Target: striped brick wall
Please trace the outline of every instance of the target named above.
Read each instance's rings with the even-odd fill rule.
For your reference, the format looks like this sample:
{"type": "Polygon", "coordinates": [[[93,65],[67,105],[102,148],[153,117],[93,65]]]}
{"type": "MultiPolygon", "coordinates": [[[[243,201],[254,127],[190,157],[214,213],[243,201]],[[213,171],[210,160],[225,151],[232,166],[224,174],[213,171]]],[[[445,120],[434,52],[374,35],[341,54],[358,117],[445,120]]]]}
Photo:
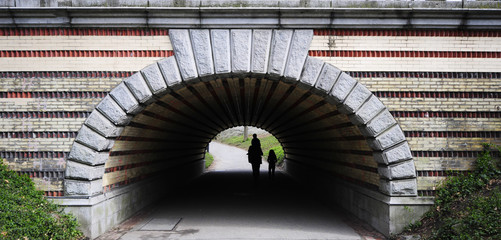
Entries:
{"type": "MultiPolygon", "coordinates": [[[[481,149],[480,143],[485,142],[500,144],[501,120],[501,31],[367,30],[316,30],[309,54],[342,69],[369,88],[387,107],[400,124],[409,142],[416,164],[418,179],[418,192],[422,195],[431,195],[437,183],[447,175],[448,170],[468,171],[474,159],[481,149]]],[[[65,158],[82,123],[100,100],[124,78],[158,60],[173,54],[167,29],[25,29],[0,29],[0,155],[11,168],[17,171],[30,174],[36,180],[38,188],[53,196],[62,196],[62,182],[65,166],[65,158]]],[[[363,154],[364,148],[356,156],[345,154],[346,164],[336,167],[339,173],[348,171],[363,184],[377,185],[377,171],[371,153],[363,154]]],[[[110,176],[103,185],[110,187],[119,186],[141,179],[149,171],[129,171],[129,175],[117,174],[126,169],[143,169],[130,163],[121,163],[112,155],[105,171],[110,176]]],[[[329,153],[311,153],[320,159],[329,153]]],[[[117,147],[131,140],[119,139],[117,147]]]]}
{"type": "Polygon", "coordinates": [[[317,30],[310,51],[310,55],[316,56],[346,71],[370,89],[387,106],[401,126],[407,138],[414,157],[418,179],[418,194],[423,195],[432,195],[437,184],[452,170],[463,172],[470,170],[474,160],[482,148],[480,144],[484,142],[500,144],[501,123],[501,77],[499,73],[501,61],[500,55],[501,37],[499,31],[443,31],[421,30],[406,31],[396,30],[317,30]]]}

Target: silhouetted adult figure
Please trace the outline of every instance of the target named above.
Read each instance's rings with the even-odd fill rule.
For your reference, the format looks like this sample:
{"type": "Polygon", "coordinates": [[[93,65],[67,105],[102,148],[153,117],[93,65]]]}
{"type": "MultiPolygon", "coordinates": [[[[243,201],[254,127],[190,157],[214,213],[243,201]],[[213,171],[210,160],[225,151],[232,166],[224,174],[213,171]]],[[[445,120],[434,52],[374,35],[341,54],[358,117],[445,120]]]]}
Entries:
{"type": "Polygon", "coordinates": [[[262,165],[262,161],[261,157],[263,154],[260,143],[260,140],[258,139],[256,134],[253,134],[253,138],[251,142],[251,146],[250,146],[247,154],[249,163],[251,163],[252,166],[253,176],[256,183],[259,180],[260,168],[261,163],[262,165]]]}
{"type": "Polygon", "coordinates": [[[275,168],[277,160],[276,154],[275,154],[274,150],[270,150],[268,155],[268,159],[267,160],[269,165],[268,172],[269,179],[274,179],[275,173],[275,168]]]}
{"type": "Polygon", "coordinates": [[[251,140],[251,144],[252,146],[256,146],[259,147],[260,150],[261,148],[260,140],[257,138],[257,134],[253,134],[253,139],[251,140]]]}

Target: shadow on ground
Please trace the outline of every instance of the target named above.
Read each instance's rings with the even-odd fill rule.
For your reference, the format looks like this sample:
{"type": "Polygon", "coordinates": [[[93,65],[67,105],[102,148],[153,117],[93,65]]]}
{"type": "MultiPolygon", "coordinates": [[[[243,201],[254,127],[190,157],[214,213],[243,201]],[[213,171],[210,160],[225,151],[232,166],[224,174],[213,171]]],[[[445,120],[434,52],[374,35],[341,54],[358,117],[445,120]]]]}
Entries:
{"type": "Polygon", "coordinates": [[[132,239],[374,239],[366,237],[371,235],[378,238],[382,237],[372,230],[364,229],[368,227],[349,217],[342,211],[319,201],[316,194],[306,186],[302,186],[285,174],[278,172],[273,180],[268,179],[267,173],[262,170],[259,184],[253,181],[251,171],[240,171],[236,172],[208,172],[184,187],[173,192],[168,196],[154,205],[110,231],[101,236],[99,240],[121,239],[125,240],[132,239]]]}

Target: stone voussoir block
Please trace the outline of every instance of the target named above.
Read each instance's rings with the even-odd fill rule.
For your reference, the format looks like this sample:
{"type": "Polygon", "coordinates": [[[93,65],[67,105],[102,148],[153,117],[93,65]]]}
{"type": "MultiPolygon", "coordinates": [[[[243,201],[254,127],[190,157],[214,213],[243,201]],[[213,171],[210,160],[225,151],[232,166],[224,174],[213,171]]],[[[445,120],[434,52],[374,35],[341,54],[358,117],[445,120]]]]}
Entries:
{"type": "Polygon", "coordinates": [[[169,29],[169,37],[173,48],[181,75],[184,81],[190,83],[199,81],[197,68],[192,48],[189,30],[185,29],[169,29]]]}
{"type": "Polygon", "coordinates": [[[409,146],[407,142],[403,142],[403,143],[391,148],[381,152],[375,152],[373,156],[374,156],[375,161],[381,164],[388,165],[412,159],[412,154],[410,150],[409,146]]]}
{"type": "Polygon", "coordinates": [[[88,127],[84,124],[81,129],[79,131],[75,140],[76,141],[97,151],[101,151],[106,150],[110,148],[111,144],[110,140],[104,137],[92,129],[88,127]]]}
{"type": "Polygon", "coordinates": [[[334,103],[339,104],[343,102],[351,91],[355,86],[358,82],[349,75],[343,72],[344,73],[341,73],[336,82],[332,88],[328,96],[328,98],[332,98],[334,103]]]}
{"type": "Polygon", "coordinates": [[[91,128],[105,137],[118,137],[121,133],[123,131],[123,127],[118,127],[112,123],[109,119],[104,116],[98,111],[93,111],[90,115],[85,121],[84,124],[90,128],[91,128]]]}
{"type": "Polygon", "coordinates": [[[83,180],[65,179],[64,186],[65,184],[65,196],[91,196],[96,195],[100,193],[102,193],[102,188],[103,181],[102,179],[98,179],[91,181],[83,180]]]}
{"type": "Polygon", "coordinates": [[[306,58],[308,55],[309,47],[313,38],[313,30],[295,30],[292,39],[288,57],[285,69],[284,76],[284,81],[291,82],[299,81],[298,80],[301,75],[302,70],[305,63],[306,58]]]}
{"type": "Polygon", "coordinates": [[[153,98],[153,94],[151,91],[143,78],[142,74],[139,72],[134,74],[128,78],[124,80],[124,82],[131,92],[135,97],[139,103],[147,104],[151,103],[156,100],[153,98]]]}
{"type": "Polygon", "coordinates": [[[67,159],[87,164],[88,165],[97,165],[104,164],[108,158],[109,154],[109,152],[99,152],[88,147],[77,142],[74,142],[69,155],[67,159]]]}
{"type": "Polygon", "coordinates": [[[361,125],[365,124],[372,119],[379,113],[385,109],[384,105],[376,96],[372,95],[367,102],[364,103],[354,114],[349,116],[351,121],[357,125],[361,125]]]}
{"type": "Polygon", "coordinates": [[[114,99],[109,95],[108,94],[96,107],[97,111],[98,110],[112,122],[113,124],[122,126],[127,125],[130,121],[132,117],[131,116],[126,114],[114,99]]]}
{"type": "Polygon", "coordinates": [[[79,179],[92,180],[102,178],[104,173],[104,163],[103,165],[91,166],[73,161],[69,160],[66,164],[66,169],[65,176],[66,178],[75,179],[79,179]]]}
{"type": "Polygon", "coordinates": [[[356,112],[362,105],[372,94],[366,87],[361,84],[357,84],[348,95],[345,100],[339,107],[339,111],[345,114],[352,114],[356,112]]]}
{"type": "Polygon", "coordinates": [[[190,32],[190,37],[192,42],[192,46],[196,65],[198,73],[198,77],[202,79],[206,79],[209,77],[214,75],[214,67],[212,49],[211,44],[210,29],[191,29],[190,32]]]}
{"type": "Polygon", "coordinates": [[[226,29],[214,29],[210,32],[212,44],[212,49],[215,73],[220,77],[227,76],[231,73],[231,66],[230,43],[230,30],[226,29]]]}
{"type": "Polygon", "coordinates": [[[303,70],[300,79],[300,83],[302,83],[303,84],[298,84],[298,86],[304,89],[309,89],[314,86],[315,86],[317,80],[324,65],[324,61],[320,59],[307,56],[303,70]]]}
{"type": "Polygon", "coordinates": [[[315,84],[315,88],[311,89],[318,93],[316,94],[320,94],[324,96],[327,96],[334,84],[338,78],[341,72],[342,71],[330,64],[324,64],[324,65],[315,84]]]}
{"type": "Polygon", "coordinates": [[[397,123],[396,121],[390,112],[386,109],[379,114],[371,120],[365,125],[361,126],[360,130],[363,135],[369,137],[374,137],[380,134],[391,127],[397,123]]]}
{"type": "Polygon", "coordinates": [[[251,70],[253,75],[258,76],[263,76],[267,73],[269,61],[269,57],[271,45],[271,42],[273,31],[268,29],[257,29],[253,31],[252,48],[252,58],[251,56],[252,63],[251,70]]]}
{"type": "Polygon", "coordinates": [[[252,41],[252,30],[248,29],[233,29],[230,31],[231,59],[231,69],[234,77],[243,77],[247,76],[250,72],[251,68],[251,63],[252,41]]]}
{"type": "Polygon", "coordinates": [[[159,67],[168,87],[173,90],[178,90],[184,87],[182,83],[182,77],[181,77],[175,56],[171,56],[171,57],[166,58],[158,62],[159,67]]]}
{"type": "Polygon", "coordinates": [[[380,180],[380,190],[381,192],[390,196],[416,196],[417,194],[417,186],[416,179],[391,180],[381,179],[380,180]]]}
{"type": "Polygon", "coordinates": [[[158,97],[161,97],[168,93],[169,89],[167,88],[167,84],[162,75],[159,68],[157,63],[154,63],[144,68],[140,71],[142,74],[144,79],[149,87],[152,94],[158,97]]]}
{"type": "Polygon", "coordinates": [[[144,109],[139,103],[134,96],[127,87],[124,82],[122,82],[113,89],[110,93],[110,94],[115,101],[119,104],[126,113],[135,115],[144,109]]]}
{"type": "Polygon", "coordinates": [[[268,75],[275,77],[279,77],[283,76],[284,71],[287,59],[291,41],[293,33],[293,30],[285,29],[287,30],[274,30],[273,33],[271,48],[270,55],[268,70],[268,75]]]}
{"type": "Polygon", "coordinates": [[[389,148],[402,142],[405,141],[405,136],[404,134],[398,125],[395,125],[380,135],[373,139],[368,139],[369,146],[373,148],[374,149],[379,150],[381,151],[389,148]]]}
{"type": "Polygon", "coordinates": [[[416,172],[414,162],[411,160],[407,160],[407,161],[387,166],[382,167],[378,167],[378,173],[384,178],[391,180],[398,179],[402,179],[415,178],[416,176],[416,172]]]}

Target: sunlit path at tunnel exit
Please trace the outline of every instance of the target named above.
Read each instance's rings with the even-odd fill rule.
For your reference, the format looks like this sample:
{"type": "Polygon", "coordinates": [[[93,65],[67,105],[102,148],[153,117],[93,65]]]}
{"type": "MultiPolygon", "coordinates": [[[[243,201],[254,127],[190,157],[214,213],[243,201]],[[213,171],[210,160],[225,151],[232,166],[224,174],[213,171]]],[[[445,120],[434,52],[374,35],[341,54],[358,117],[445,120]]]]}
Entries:
{"type": "Polygon", "coordinates": [[[246,151],[216,142],[212,142],[210,148],[215,160],[212,168],[200,177],[178,191],[161,200],[150,208],[145,215],[140,218],[131,226],[129,231],[121,231],[114,230],[103,235],[100,240],[120,239],[124,240],[133,239],[364,239],[344,222],[347,217],[345,213],[321,202],[317,199],[318,194],[309,190],[308,186],[301,185],[282,172],[278,172],[274,180],[267,179],[267,164],[262,164],[260,178],[257,184],[253,181],[250,164],[246,162],[246,151]]]}

